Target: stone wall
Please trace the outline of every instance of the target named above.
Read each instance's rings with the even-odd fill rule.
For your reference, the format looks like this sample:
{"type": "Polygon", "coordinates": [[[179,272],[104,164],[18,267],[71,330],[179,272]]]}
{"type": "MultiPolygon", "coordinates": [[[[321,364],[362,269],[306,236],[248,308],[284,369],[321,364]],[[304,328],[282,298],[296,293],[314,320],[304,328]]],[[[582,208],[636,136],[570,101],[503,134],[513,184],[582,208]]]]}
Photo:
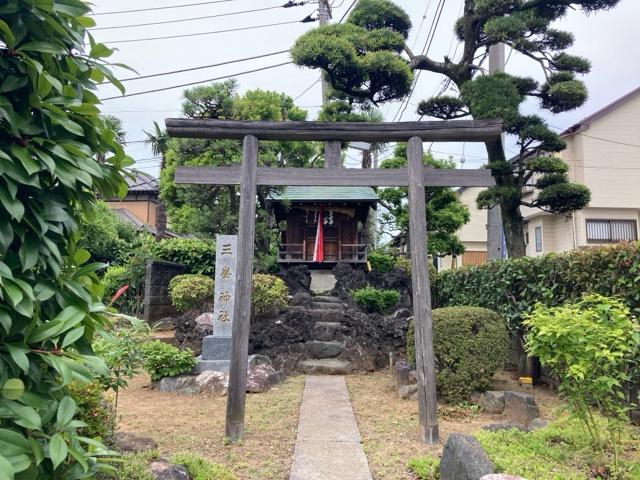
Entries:
{"type": "Polygon", "coordinates": [[[181,264],[170,262],[154,260],[149,260],[146,265],[145,282],[144,313],[144,320],[153,325],[165,317],[174,316],[177,312],[171,303],[168,290],[170,280],[175,276],[183,274],[187,271],[187,267],[181,264]]]}

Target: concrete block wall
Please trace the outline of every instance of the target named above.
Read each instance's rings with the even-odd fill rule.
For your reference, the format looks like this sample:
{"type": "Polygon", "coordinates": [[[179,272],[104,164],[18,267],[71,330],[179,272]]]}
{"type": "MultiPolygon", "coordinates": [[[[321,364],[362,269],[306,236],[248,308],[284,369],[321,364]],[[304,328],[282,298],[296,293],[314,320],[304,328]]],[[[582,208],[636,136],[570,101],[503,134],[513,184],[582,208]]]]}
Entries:
{"type": "Polygon", "coordinates": [[[172,262],[153,260],[149,260],[146,265],[145,282],[144,313],[144,318],[148,323],[153,324],[165,317],[176,315],[177,312],[171,303],[168,289],[169,283],[174,276],[187,273],[187,266],[172,262]]]}

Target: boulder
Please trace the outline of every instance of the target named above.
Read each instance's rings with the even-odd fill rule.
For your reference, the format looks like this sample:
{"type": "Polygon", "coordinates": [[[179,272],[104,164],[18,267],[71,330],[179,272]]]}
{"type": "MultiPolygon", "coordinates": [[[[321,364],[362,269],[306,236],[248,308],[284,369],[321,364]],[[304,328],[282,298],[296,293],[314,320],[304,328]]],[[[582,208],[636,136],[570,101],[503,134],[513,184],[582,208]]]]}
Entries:
{"type": "Polygon", "coordinates": [[[229,374],[227,372],[209,371],[204,371],[196,377],[196,384],[200,392],[210,394],[221,396],[226,396],[228,393],[229,374]]]}
{"type": "Polygon", "coordinates": [[[411,384],[415,384],[418,383],[418,375],[416,370],[411,370],[409,373],[409,380],[411,384]]]}
{"type": "Polygon", "coordinates": [[[629,416],[630,414],[630,419],[631,423],[637,426],[640,426],[640,410],[631,410],[629,416]]]}
{"type": "Polygon", "coordinates": [[[413,384],[409,385],[404,385],[399,387],[398,394],[401,399],[411,399],[413,400],[418,398],[418,388],[417,384],[413,384]]]}
{"type": "Polygon", "coordinates": [[[155,480],[190,480],[190,477],[185,467],[178,465],[173,465],[166,460],[162,459],[151,462],[149,469],[155,480]]]}
{"type": "Polygon", "coordinates": [[[543,428],[547,426],[547,421],[544,420],[540,418],[535,418],[528,424],[527,431],[531,432],[532,431],[543,428]]]}
{"type": "Polygon", "coordinates": [[[279,370],[269,375],[269,382],[271,386],[273,386],[281,384],[285,382],[287,377],[285,373],[281,370],[279,370]]]}
{"type": "Polygon", "coordinates": [[[178,343],[180,348],[190,348],[196,356],[201,355],[202,343],[202,339],[206,336],[212,334],[213,328],[213,313],[210,312],[202,313],[202,310],[196,309],[192,309],[185,312],[175,319],[175,338],[178,343]]]}
{"type": "Polygon", "coordinates": [[[249,368],[260,365],[264,365],[273,366],[271,360],[268,356],[264,355],[252,354],[254,355],[249,355],[248,360],[248,368],[249,368]]]}
{"type": "Polygon", "coordinates": [[[494,468],[477,439],[468,435],[453,433],[448,438],[443,450],[440,465],[440,480],[480,480],[483,476],[494,473],[494,468]]]}
{"type": "Polygon", "coordinates": [[[174,330],[176,325],[176,319],[173,317],[164,317],[158,321],[153,324],[153,329],[157,331],[167,331],[174,330]]]}
{"type": "Polygon", "coordinates": [[[113,439],[114,446],[117,451],[124,453],[132,452],[133,453],[138,453],[157,449],[158,445],[152,438],[139,436],[129,432],[119,431],[114,434],[113,439]]]}
{"type": "Polygon", "coordinates": [[[487,391],[480,395],[480,396],[477,402],[476,402],[485,412],[494,414],[503,413],[505,409],[505,399],[503,391],[487,391]]]}
{"type": "Polygon", "coordinates": [[[535,398],[531,395],[519,392],[507,391],[504,394],[505,409],[504,412],[509,423],[515,423],[526,426],[533,420],[539,417],[539,408],[536,403],[535,398]]]}
{"type": "Polygon", "coordinates": [[[309,269],[307,265],[298,265],[296,266],[290,266],[278,273],[277,276],[281,278],[287,286],[290,294],[295,296],[298,293],[309,293],[311,282],[311,277],[309,269]]]}
{"type": "Polygon", "coordinates": [[[276,372],[271,365],[261,364],[252,367],[248,369],[246,387],[246,391],[250,393],[259,393],[267,391],[271,388],[270,377],[276,372]]]}
{"type": "Polygon", "coordinates": [[[412,383],[409,378],[411,369],[406,361],[397,361],[393,367],[393,377],[396,388],[398,388],[404,385],[409,385],[412,383]]]}
{"type": "Polygon", "coordinates": [[[521,431],[526,432],[527,428],[521,424],[514,423],[510,423],[496,423],[487,425],[482,427],[482,429],[493,432],[509,430],[515,429],[521,431]]]}
{"type": "Polygon", "coordinates": [[[184,376],[166,377],[161,379],[157,384],[157,389],[162,392],[169,393],[176,393],[182,395],[194,395],[200,392],[196,382],[196,376],[188,375],[182,375],[184,376]]]}

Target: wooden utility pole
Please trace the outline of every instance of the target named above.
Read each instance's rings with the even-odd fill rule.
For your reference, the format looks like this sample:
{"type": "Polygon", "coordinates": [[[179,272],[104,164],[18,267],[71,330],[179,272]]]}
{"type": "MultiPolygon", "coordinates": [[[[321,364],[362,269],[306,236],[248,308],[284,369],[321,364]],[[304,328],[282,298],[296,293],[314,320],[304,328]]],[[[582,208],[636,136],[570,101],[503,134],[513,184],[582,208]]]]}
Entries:
{"type": "MultiPolygon", "coordinates": [[[[504,258],[503,226],[502,221],[500,207],[497,205],[487,210],[487,260],[499,260],[504,258]]],[[[505,68],[505,44],[500,43],[491,46],[489,52],[489,69],[490,73],[504,72],[505,68]]]]}
{"type": "MultiPolygon", "coordinates": [[[[320,26],[328,25],[332,16],[331,13],[331,8],[329,4],[329,0],[318,0],[318,19],[320,26]]],[[[330,89],[330,85],[326,77],[326,73],[321,69],[322,98],[322,103],[323,105],[327,103],[330,89]]]]}

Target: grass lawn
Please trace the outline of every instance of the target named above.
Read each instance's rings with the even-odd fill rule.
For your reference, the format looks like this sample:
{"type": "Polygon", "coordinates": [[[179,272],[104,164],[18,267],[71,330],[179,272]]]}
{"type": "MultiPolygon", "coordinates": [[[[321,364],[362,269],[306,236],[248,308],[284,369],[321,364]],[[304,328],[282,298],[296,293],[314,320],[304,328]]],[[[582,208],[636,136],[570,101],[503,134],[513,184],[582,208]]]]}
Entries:
{"type": "Polygon", "coordinates": [[[144,376],[134,378],[128,389],[120,393],[119,408],[119,429],[133,433],[150,437],[157,441],[161,455],[170,457],[177,453],[188,452],[226,466],[241,480],[288,479],[297,431],[298,413],[303,391],[304,376],[289,378],[286,383],[277,387],[266,393],[247,395],[245,440],[239,445],[225,445],[223,437],[226,408],[226,398],[205,395],[187,396],[159,392],[149,388],[149,378],[144,376]]]}

